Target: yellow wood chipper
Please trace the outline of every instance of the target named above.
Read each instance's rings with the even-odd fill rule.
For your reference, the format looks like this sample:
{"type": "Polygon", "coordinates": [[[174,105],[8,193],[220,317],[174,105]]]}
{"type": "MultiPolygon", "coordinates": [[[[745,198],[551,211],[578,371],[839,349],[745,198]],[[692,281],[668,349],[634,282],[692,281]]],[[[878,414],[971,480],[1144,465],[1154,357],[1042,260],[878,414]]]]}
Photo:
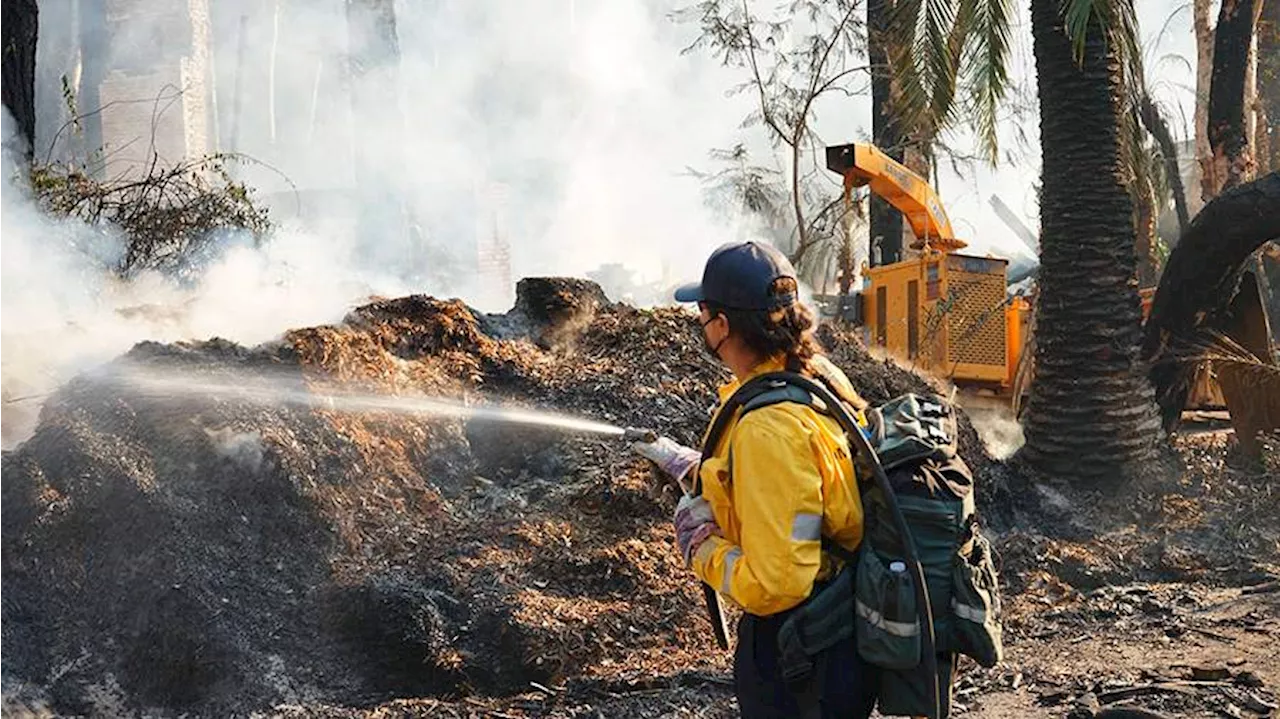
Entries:
{"type": "MultiPolygon", "coordinates": [[[[827,168],[843,177],[845,192],[864,186],[899,210],[915,235],[908,258],[894,263],[862,268],[863,286],[838,312],[861,326],[867,347],[880,348],[900,361],[950,381],[972,396],[993,396],[1010,404],[1015,413],[1020,412],[1034,373],[1034,333],[1033,300],[1007,292],[1008,260],[963,253],[968,244],[956,237],[938,194],[924,179],[871,144],[856,143],[825,148],[827,168]]],[[[1194,384],[1187,409],[1220,409],[1226,406],[1221,391],[1208,370],[1194,384]]],[[[1144,322],[1150,310],[1155,288],[1140,290],[1144,322]]]]}

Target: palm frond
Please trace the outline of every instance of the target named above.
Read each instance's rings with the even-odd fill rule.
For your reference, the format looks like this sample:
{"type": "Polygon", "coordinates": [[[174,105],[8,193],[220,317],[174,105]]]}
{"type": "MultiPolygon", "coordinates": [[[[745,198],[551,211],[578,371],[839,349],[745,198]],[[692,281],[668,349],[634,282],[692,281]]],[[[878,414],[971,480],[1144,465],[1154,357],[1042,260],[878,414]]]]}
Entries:
{"type": "Polygon", "coordinates": [[[1228,336],[1218,331],[1209,329],[1200,329],[1191,337],[1175,338],[1168,346],[1168,350],[1162,356],[1160,362],[1181,365],[1192,365],[1205,362],[1210,362],[1218,366],[1229,366],[1237,371],[1260,379],[1264,378],[1270,381],[1280,380],[1280,366],[1258,357],[1228,336]]]}
{"type": "Polygon", "coordinates": [[[1172,9],[1163,22],[1161,28],[1152,41],[1153,46],[1158,46],[1162,44],[1169,32],[1171,26],[1173,22],[1178,16],[1191,10],[1192,6],[1192,2],[1185,2],[1172,9]]]}
{"type": "Polygon", "coordinates": [[[914,49],[916,53],[927,52],[925,66],[929,68],[929,79],[932,86],[932,96],[934,105],[943,117],[949,114],[955,91],[955,69],[954,59],[949,52],[947,40],[955,20],[956,8],[950,0],[925,0],[926,13],[922,19],[923,33],[918,33],[914,49]]]}
{"type": "Polygon", "coordinates": [[[1133,0],[1115,0],[1107,4],[1111,14],[1107,15],[1107,26],[1108,40],[1114,47],[1124,75],[1124,84],[1130,102],[1135,102],[1144,92],[1145,75],[1141,45],[1141,36],[1133,0]]]}
{"type": "Polygon", "coordinates": [[[1173,65],[1178,67],[1189,74],[1194,74],[1195,70],[1194,66],[1188,58],[1178,53],[1166,53],[1157,58],[1157,66],[1173,65]]]}
{"type": "Polygon", "coordinates": [[[997,112],[1009,86],[1007,63],[1012,41],[1012,12],[1010,0],[904,0],[896,4],[891,14],[888,40],[891,69],[895,84],[894,113],[910,135],[926,139],[920,149],[928,153],[930,142],[938,137],[939,132],[964,117],[973,124],[984,160],[992,164],[998,163],[997,112]]]}
{"type": "Polygon", "coordinates": [[[969,46],[961,66],[969,67],[967,79],[968,92],[973,98],[973,120],[982,151],[989,162],[995,164],[998,158],[997,113],[1008,86],[1007,62],[1011,43],[1011,23],[1012,11],[1008,0],[973,0],[972,27],[968,29],[969,46]]]}
{"type": "Polygon", "coordinates": [[[898,105],[893,110],[903,115],[907,126],[930,125],[941,128],[944,119],[950,116],[956,88],[956,63],[951,50],[950,41],[956,21],[957,3],[953,0],[904,0],[894,6],[890,13],[887,43],[893,76],[899,87],[898,105]]]}
{"type": "Polygon", "coordinates": [[[1118,130],[1118,146],[1120,163],[1126,183],[1134,193],[1145,193],[1152,180],[1147,154],[1147,134],[1135,109],[1121,114],[1118,130]]]}
{"type": "Polygon", "coordinates": [[[977,5],[983,0],[960,0],[956,9],[955,20],[948,39],[948,51],[954,59],[961,59],[968,40],[975,24],[975,16],[977,12],[977,5]]]}
{"type": "Polygon", "coordinates": [[[874,72],[888,73],[892,77],[895,84],[888,112],[894,116],[897,124],[902,127],[918,128],[936,123],[931,119],[937,115],[931,106],[931,94],[927,87],[927,83],[915,63],[908,45],[892,45],[887,51],[889,68],[873,68],[874,72]]]}
{"type": "Polygon", "coordinates": [[[959,0],[956,10],[955,19],[948,38],[948,51],[950,55],[953,69],[957,74],[953,81],[958,91],[963,88],[968,92],[960,98],[960,103],[953,102],[950,108],[944,108],[947,114],[930,117],[921,131],[928,136],[933,128],[939,129],[947,127],[954,121],[959,110],[955,105],[963,103],[966,110],[972,114],[972,109],[978,104],[971,85],[968,81],[973,75],[972,54],[978,5],[985,0],[959,0]]]}
{"type": "Polygon", "coordinates": [[[1105,0],[1063,0],[1060,11],[1064,21],[1064,28],[1072,43],[1074,56],[1079,63],[1083,58],[1085,43],[1089,30],[1090,23],[1096,18],[1101,22],[1102,12],[1100,6],[1105,4],[1105,0]]]}
{"type": "MultiPolygon", "coordinates": [[[[1106,41],[1120,62],[1125,87],[1135,91],[1142,83],[1142,56],[1138,23],[1132,0],[1062,0],[1061,11],[1066,31],[1071,40],[1077,63],[1082,62],[1086,39],[1093,28],[1103,33],[1106,41]]],[[[1129,92],[1130,97],[1136,96],[1136,92],[1129,92]]]]}

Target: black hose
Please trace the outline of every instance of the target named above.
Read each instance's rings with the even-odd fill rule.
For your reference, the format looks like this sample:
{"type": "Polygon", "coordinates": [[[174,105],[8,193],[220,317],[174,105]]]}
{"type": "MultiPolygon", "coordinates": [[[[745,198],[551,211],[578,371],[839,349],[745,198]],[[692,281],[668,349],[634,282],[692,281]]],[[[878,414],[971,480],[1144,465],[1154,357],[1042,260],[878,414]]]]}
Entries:
{"type": "Polygon", "coordinates": [[[756,379],[760,382],[779,381],[798,386],[821,400],[857,447],[867,458],[871,466],[875,482],[883,494],[897,531],[901,537],[906,563],[914,576],[913,587],[917,603],[917,610],[922,632],[922,660],[932,688],[933,708],[932,719],[941,719],[941,703],[933,616],[923,567],[916,552],[914,540],[885,471],[862,428],[853,420],[840,401],[827,387],[802,375],[791,373],[769,373],[756,379]]]}

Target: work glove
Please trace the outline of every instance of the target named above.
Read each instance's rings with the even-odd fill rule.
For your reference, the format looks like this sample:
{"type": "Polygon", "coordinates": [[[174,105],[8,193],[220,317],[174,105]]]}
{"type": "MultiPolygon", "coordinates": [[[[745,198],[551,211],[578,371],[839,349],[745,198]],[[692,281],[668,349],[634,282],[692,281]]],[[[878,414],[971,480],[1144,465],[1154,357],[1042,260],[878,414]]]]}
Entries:
{"type": "Polygon", "coordinates": [[[656,442],[635,442],[631,446],[636,453],[654,463],[662,473],[679,484],[684,478],[699,462],[702,455],[696,450],[679,444],[667,437],[660,437],[656,442]]]}
{"type": "Polygon", "coordinates": [[[716,522],[710,506],[706,500],[699,496],[683,495],[677,505],[674,517],[677,544],[686,565],[691,566],[693,557],[703,542],[713,535],[720,536],[720,530],[716,522]]]}

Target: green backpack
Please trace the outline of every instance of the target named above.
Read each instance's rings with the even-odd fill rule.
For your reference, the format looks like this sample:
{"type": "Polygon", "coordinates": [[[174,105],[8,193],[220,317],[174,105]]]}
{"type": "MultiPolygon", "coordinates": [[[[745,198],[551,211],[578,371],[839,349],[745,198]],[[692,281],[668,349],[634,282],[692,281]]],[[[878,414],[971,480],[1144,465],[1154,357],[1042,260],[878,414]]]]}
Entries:
{"type": "MultiPolygon", "coordinates": [[[[972,474],[957,453],[955,410],[940,396],[907,394],[868,411],[868,428],[859,427],[849,409],[829,388],[831,384],[786,371],[755,377],[737,390],[720,415],[724,424],[739,406],[743,413],[782,402],[799,402],[836,419],[843,427],[863,472],[870,471],[876,481],[863,489],[864,541],[854,554],[823,537],[824,548],[845,560],[846,568],[796,609],[778,632],[784,677],[801,684],[824,650],[855,634],[860,657],[879,668],[878,706],[882,714],[940,717],[949,716],[955,654],[967,654],[986,668],[1002,659],[999,587],[990,545],[979,532],[974,503],[972,474]]],[[[726,428],[713,426],[707,437],[711,447],[726,428]]]]}

